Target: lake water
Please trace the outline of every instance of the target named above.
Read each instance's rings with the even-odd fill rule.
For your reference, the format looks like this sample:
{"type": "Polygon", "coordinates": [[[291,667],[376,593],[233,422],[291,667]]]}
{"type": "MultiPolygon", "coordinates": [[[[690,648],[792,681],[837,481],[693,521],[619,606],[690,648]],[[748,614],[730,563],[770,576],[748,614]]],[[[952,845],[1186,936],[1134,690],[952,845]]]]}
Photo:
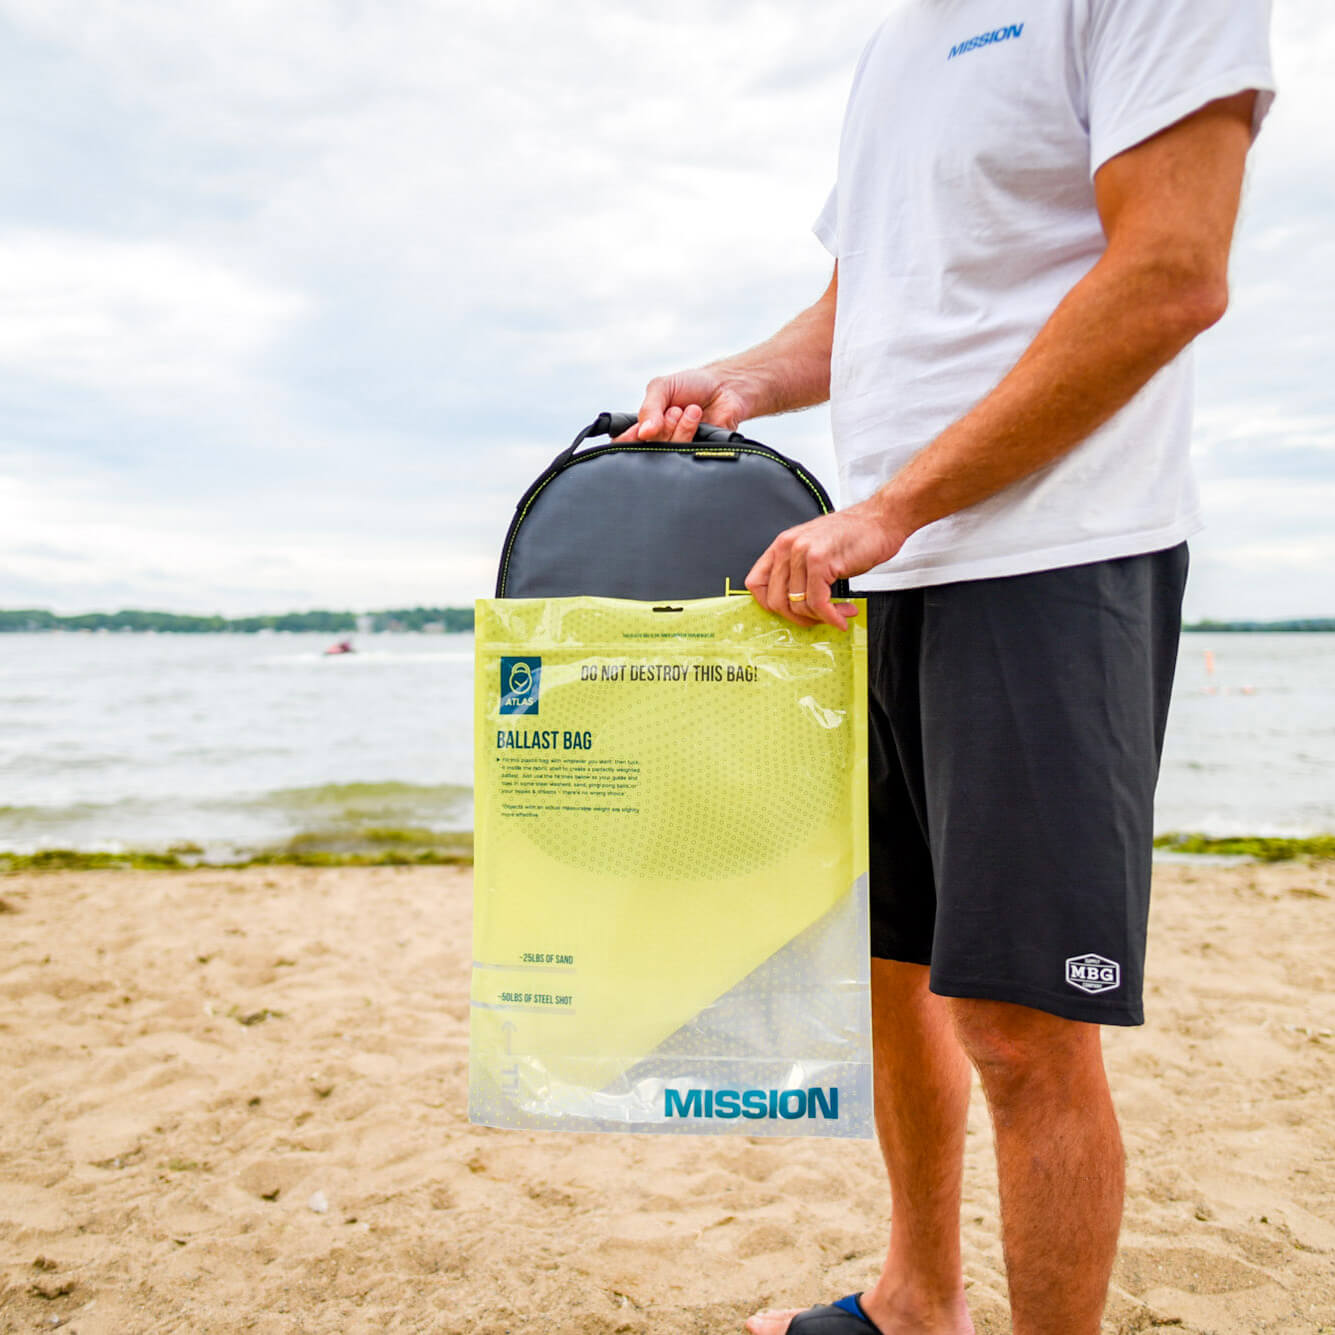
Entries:
{"type": "MultiPolygon", "coordinates": [[[[299,832],[409,826],[451,831],[471,828],[471,744],[472,636],[399,635],[360,636],[353,656],[324,657],[328,636],[260,635],[0,634],[0,848],[29,852],[40,847],[149,848],[194,841],[216,856],[274,845],[299,832]]],[[[1184,635],[1157,812],[1158,829],[1225,834],[1308,834],[1335,831],[1335,635],[1184,635]]]]}

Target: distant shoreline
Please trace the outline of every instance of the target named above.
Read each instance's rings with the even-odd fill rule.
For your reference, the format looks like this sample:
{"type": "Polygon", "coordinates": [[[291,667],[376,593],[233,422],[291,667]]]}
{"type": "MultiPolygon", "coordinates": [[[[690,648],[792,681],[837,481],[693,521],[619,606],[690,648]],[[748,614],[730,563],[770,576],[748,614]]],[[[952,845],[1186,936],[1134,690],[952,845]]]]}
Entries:
{"type": "Polygon", "coordinates": [[[196,634],[283,632],[343,635],[391,632],[468,633],[474,630],[474,610],[470,607],[415,607],[364,613],[326,610],[235,618],[189,615],[128,609],[113,613],[95,613],[61,616],[44,609],[0,610],[0,633],[85,632],[196,634]]]}
{"type": "MultiPolygon", "coordinates": [[[[92,613],[62,616],[43,609],[0,610],[0,633],[86,632],[201,634],[314,633],[336,635],[407,632],[452,634],[474,632],[473,607],[417,607],[365,613],[321,610],[235,618],[189,615],[128,609],[113,613],[92,613]]],[[[1205,620],[1183,624],[1183,633],[1335,633],[1335,617],[1290,619],[1266,622],[1250,620],[1224,621],[1205,620]]]]}
{"type": "Polygon", "coordinates": [[[1192,623],[1185,623],[1182,628],[1184,633],[1326,633],[1335,632],[1335,618],[1309,618],[1268,622],[1248,621],[1236,621],[1220,622],[1208,620],[1192,623]]]}

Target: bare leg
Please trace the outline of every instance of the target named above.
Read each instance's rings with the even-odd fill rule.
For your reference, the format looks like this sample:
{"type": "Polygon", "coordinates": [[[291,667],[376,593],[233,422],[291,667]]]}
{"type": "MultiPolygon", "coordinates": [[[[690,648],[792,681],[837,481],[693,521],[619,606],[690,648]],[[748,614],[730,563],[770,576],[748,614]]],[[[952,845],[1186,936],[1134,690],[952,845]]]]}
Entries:
{"type": "MultiPolygon", "coordinates": [[[[929,993],[927,967],[875,960],[871,963],[876,1112],[880,1143],[890,1179],[893,1207],[889,1253],[879,1281],[863,1295],[863,1309],[885,1335],[973,1335],[963,1295],[959,1227],[962,1162],[970,1079],[969,1065],[954,1033],[948,1001],[929,993]]],[[[745,1327],[753,1335],[785,1335],[794,1310],[752,1316],[745,1327]]]]}
{"type": "Polygon", "coordinates": [[[950,1004],[959,1037],[981,1077],[994,1124],[1000,1183],[1003,1233],[1014,1335],[1098,1335],[1119,1233],[1124,1190],[1124,1160],[1120,1134],[1103,1066],[1100,1027],[1066,1020],[1030,1008],[990,1001],[954,1000],[950,1004]]]}

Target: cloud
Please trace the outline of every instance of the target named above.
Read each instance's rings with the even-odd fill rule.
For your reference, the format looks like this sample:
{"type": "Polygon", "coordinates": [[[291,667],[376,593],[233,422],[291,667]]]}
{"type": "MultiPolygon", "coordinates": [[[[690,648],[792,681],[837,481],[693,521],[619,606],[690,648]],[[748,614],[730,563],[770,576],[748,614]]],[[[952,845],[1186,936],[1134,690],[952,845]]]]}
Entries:
{"type": "MultiPolygon", "coordinates": [[[[301,0],[174,6],[155,0],[0,0],[0,159],[10,183],[0,252],[0,476],[22,492],[22,522],[0,531],[0,606],[38,591],[61,608],[98,605],[114,584],[132,601],[232,610],[288,604],[462,600],[487,592],[513,499],[576,429],[603,407],[631,407],[649,376],[756,343],[818,295],[830,262],[808,231],[832,177],[840,117],[855,59],[885,6],[860,0],[833,8],[784,0],[680,0],[679,4],[430,0],[301,0]]],[[[1335,278],[1335,146],[1326,134],[1335,19],[1313,0],[1292,0],[1276,13],[1276,60],[1284,89],[1256,154],[1237,251],[1232,313],[1201,345],[1199,460],[1213,527],[1198,542],[1198,567],[1237,570],[1225,611],[1256,615],[1273,593],[1234,551],[1284,535],[1294,490],[1266,489],[1245,522],[1218,487],[1244,478],[1327,481],[1335,395],[1327,384],[1335,278]]],[[[833,475],[824,412],[760,423],[756,433],[833,475]]],[[[1295,549],[1315,610],[1335,608],[1335,578],[1295,549]]]]}
{"type": "Polygon", "coordinates": [[[133,408],[164,396],[236,395],[274,340],[306,307],[296,294],[271,289],[228,266],[163,243],[125,242],[85,236],[29,233],[0,234],[0,372],[125,397],[133,408]]]}

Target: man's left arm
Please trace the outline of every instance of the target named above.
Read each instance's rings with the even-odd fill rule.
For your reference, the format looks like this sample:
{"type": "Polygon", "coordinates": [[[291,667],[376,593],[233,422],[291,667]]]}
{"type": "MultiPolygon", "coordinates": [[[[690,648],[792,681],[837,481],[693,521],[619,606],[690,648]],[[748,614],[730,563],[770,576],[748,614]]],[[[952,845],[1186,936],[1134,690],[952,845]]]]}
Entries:
{"type": "Polygon", "coordinates": [[[746,584],[761,604],[801,625],[825,621],[844,630],[848,620],[831,601],[830,585],[891,559],[917,529],[986,499],[1070,451],[1117,412],[1162,368],[1223,315],[1227,305],[1229,256],[1252,132],[1253,92],[1215,101],[1153,137],[1108,160],[1094,175],[1095,195],[1108,246],[1098,262],[1069,292],[1012,370],[985,399],[917,454],[905,467],[868,500],[782,533],[753,567],[746,584]],[[789,594],[806,593],[805,601],[793,602],[789,594]]]}

